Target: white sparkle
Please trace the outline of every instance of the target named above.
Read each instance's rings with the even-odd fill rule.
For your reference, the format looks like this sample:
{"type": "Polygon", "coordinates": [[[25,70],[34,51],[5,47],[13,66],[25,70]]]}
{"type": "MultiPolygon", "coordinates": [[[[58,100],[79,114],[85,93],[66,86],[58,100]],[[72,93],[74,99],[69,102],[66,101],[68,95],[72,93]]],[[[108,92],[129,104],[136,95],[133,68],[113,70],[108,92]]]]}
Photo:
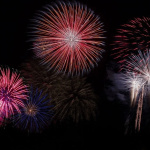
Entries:
{"type": "Polygon", "coordinates": [[[80,39],[76,31],[68,29],[66,33],[65,34],[65,40],[67,44],[71,47],[73,47],[77,45],[80,39]]]}

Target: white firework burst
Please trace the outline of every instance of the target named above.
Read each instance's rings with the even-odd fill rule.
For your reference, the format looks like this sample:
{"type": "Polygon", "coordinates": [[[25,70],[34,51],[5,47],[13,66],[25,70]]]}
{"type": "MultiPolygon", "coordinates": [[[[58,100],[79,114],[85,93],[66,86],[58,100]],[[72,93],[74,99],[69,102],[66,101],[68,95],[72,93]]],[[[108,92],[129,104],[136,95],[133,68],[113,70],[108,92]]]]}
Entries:
{"type": "Polygon", "coordinates": [[[122,82],[123,82],[126,88],[126,89],[130,90],[131,96],[131,106],[135,107],[134,106],[136,105],[137,107],[135,123],[135,130],[137,127],[139,131],[140,130],[141,118],[142,114],[143,100],[144,97],[150,89],[150,50],[147,50],[147,51],[143,53],[139,50],[138,53],[138,55],[131,55],[130,59],[127,62],[127,64],[125,68],[126,72],[124,75],[123,79],[122,77],[122,82]]]}

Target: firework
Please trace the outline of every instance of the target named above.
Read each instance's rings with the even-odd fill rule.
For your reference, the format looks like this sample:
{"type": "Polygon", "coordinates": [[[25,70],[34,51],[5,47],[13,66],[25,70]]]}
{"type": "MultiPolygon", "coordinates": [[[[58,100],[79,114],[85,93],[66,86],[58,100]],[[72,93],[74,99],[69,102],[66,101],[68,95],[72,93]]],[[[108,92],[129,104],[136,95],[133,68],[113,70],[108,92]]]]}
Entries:
{"type": "Polygon", "coordinates": [[[1,75],[0,76],[0,113],[6,118],[7,118],[14,114],[14,110],[16,110],[19,114],[20,110],[20,107],[24,107],[23,101],[26,100],[27,100],[27,95],[28,89],[27,91],[27,86],[23,84],[23,80],[17,72],[11,72],[9,68],[8,69],[4,69],[0,68],[1,75]]]}
{"type": "Polygon", "coordinates": [[[97,110],[97,105],[96,100],[97,98],[94,93],[90,85],[91,84],[86,83],[86,78],[77,78],[79,77],[67,79],[63,77],[63,78],[58,81],[61,84],[55,88],[56,93],[55,94],[53,101],[54,105],[54,111],[55,113],[54,120],[61,121],[69,119],[70,120],[77,123],[80,121],[85,120],[89,120],[93,118],[95,118],[97,110]]]}
{"type": "Polygon", "coordinates": [[[123,64],[130,55],[132,53],[136,55],[138,50],[144,51],[148,48],[150,47],[150,18],[146,17],[141,17],[143,18],[136,18],[132,20],[128,21],[130,22],[121,26],[121,29],[118,29],[117,34],[115,37],[115,41],[113,43],[113,48],[112,55],[116,60],[122,64],[123,64]]]}
{"type": "Polygon", "coordinates": [[[45,11],[42,11],[38,16],[35,21],[34,30],[33,35],[35,36],[34,41],[34,49],[36,56],[42,59],[42,63],[47,65],[48,70],[53,69],[59,73],[61,72],[71,74],[82,74],[90,71],[98,62],[102,56],[103,48],[104,44],[103,39],[104,39],[103,35],[104,31],[103,29],[103,25],[98,16],[95,15],[91,10],[84,6],[79,3],[72,3],[74,4],[68,3],[66,4],[62,2],[53,6],[48,6],[45,11]]]}
{"type": "Polygon", "coordinates": [[[137,99],[137,97],[141,90],[141,86],[142,87],[144,83],[143,80],[140,75],[136,74],[133,72],[125,72],[127,73],[123,74],[124,75],[120,77],[120,81],[121,79],[124,86],[124,88],[131,92],[131,99],[130,97],[131,102],[131,106],[133,105],[134,107],[137,99]]]}
{"type": "Polygon", "coordinates": [[[21,109],[21,114],[16,114],[15,118],[14,116],[14,121],[16,126],[21,128],[30,132],[40,132],[46,127],[47,127],[50,122],[52,114],[52,113],[51,109],[52,105],[50,105],[50,100],[46,98],[46,95],[43,95],[42,90],[40,91],[39,92],[37,88],[35,92],[31,86],[31,88],[29,98],[29,100],[25,102],[25,107],[21,109]]]}
{"type": "Polygon", "coordinates": [[[150,51],[148,50],[144,53],[143,53],[140,51],[138,51],[138,55],[133,55],[132,53],[131,57],[128,58],[131,60],[127,61],[128,66],[127,64],[126,67],[126,69],[130,71],[134,72],[142,77],[140,78],[143,78],[144,82],[143,80],[144,84],[148,84],[149,86],[150,80],[150,58],[149,60],[150,56],[150,51]]]}
{"type": "Polygon", "coordinates": [[[137,129],[140,130],[140,125],[142,113],[143,101],[144,96],[148,93],[147,92],[149,93],[150,85],[150,59],[149,61],[150,55],[150,51],[148,50],[144,53],[143,53],[140,51],[138,51],[138,55],[133,55],[132,53],[131,57],[128,58],[131,60],[127,61],[127,63],[126,68],[127,72],[125,76],[127,77],[123,79],[123,81],[131,90],[131,103],[135,105],[132,106],[135,106],[136,101],[137,103],[137,109],[135,123],[135,128],[139,128],[137,129]]]}

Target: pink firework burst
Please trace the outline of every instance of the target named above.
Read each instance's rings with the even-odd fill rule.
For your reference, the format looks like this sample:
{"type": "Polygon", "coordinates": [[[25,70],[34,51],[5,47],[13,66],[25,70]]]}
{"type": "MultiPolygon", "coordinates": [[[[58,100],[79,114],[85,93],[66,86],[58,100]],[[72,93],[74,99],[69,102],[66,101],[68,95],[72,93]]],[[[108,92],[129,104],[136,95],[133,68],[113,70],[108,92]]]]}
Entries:
{"type": "Polygon", "coordinates": [[[48,6],[45,11],[42,11],[40,15],[37,17],[36,22],[34,29],[35,29],[34,36],[35,36],[34,43],[34,48],[36,56],[42,59],[42,63],[47,65],[48,69],[53,69],[57,71],[57,72],[61,72],[71,74],[82,74],[91,70],[98,62],[102,56],[103,48],[104,44],[103,39],[104,39],[103,35],[104,31],[102,22],[100,22],[100,18],[94,14],[91,10],[87,9],[87,7],[82,5],[78,3],[64,3],[62,2],[58,4],[60,5],[48,6]]]}
{"type": "Polygon", "coordinates": [[[23,84],[23,80],[17,72],[13,72],[11,73],[10,69],[6,69],[6,70],[0,68],[1,75],[0,76],[0,112],[3,116],[3,117],[7,118],[14,114],[15,109],[19,114],[20,112],[20,107],[23,107],[24,105],[23,100],[27,100],[28,96],[27,95],[28,89],[27,91],[27,86],[23,84]]]}

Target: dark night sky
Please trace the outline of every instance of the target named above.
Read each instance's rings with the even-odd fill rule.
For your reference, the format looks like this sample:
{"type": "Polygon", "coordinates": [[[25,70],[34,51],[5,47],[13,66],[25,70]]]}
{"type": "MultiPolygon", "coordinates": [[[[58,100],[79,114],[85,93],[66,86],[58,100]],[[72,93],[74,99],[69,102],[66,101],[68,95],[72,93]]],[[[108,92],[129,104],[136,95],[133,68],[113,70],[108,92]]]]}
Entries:
{"type": "MultiPolygon", "coordinates": [[[[96,14],[101,16],[101,20],[104,24],[104,27],[106,31],[106,52],[103,59],[99,64],[100,65],[87,75],[95,90],[95,92],[101,96],[100,101],[101,99],[99,110],[100,108],[100,113],[96,121],[86,122],[77,125],[71,124],[66,124],[53,126],[49,129],[43,133],[36,135],[23,133],[17,130],[13,129],[9,126],[4,129],[0,129],[1,144],[5,145],[5,149],[26,150],[42,150],[46,149],[57,150],[66,149],[70,150],[87,149],[103,149],[105,150],[110,149],[127,150],[125,149],[139,150],[143,150],[150,149],[148,142],[149,132],[144,130],[143,132],[137,133],[130,135],[124,135],[124,124],[125,118],[124,114],[127,113],[128,107],[119,102],[109,102],[106,97],[104,93],[104,89],[106,76],[106,66],[110,61],[109,53],[110,55],[110,44],[112,41],[115,34],[116,30],[120,25],[125,23],[129,20],[135,17],[140,17],[145,16],[150,17],[150,5],[148,0],[143,0],[141,1],[135,0],[80,0],[78,1],[86,5],[90,8],[95,11],[96,14]]],[[[18,69],[19,65],[31,56],[30,47],[31,49],[31,44],[27,41],[29,40],[28,33],[28,28],[30,24],[30,19],[32,19],[37,11],[41,9],[43,5],[49,4],[53,1],[50,0],[1,0],[0,5],[0,38],[1,36],[0,45],[0,64],[9,66],[9,67],[18,69]]]]}

